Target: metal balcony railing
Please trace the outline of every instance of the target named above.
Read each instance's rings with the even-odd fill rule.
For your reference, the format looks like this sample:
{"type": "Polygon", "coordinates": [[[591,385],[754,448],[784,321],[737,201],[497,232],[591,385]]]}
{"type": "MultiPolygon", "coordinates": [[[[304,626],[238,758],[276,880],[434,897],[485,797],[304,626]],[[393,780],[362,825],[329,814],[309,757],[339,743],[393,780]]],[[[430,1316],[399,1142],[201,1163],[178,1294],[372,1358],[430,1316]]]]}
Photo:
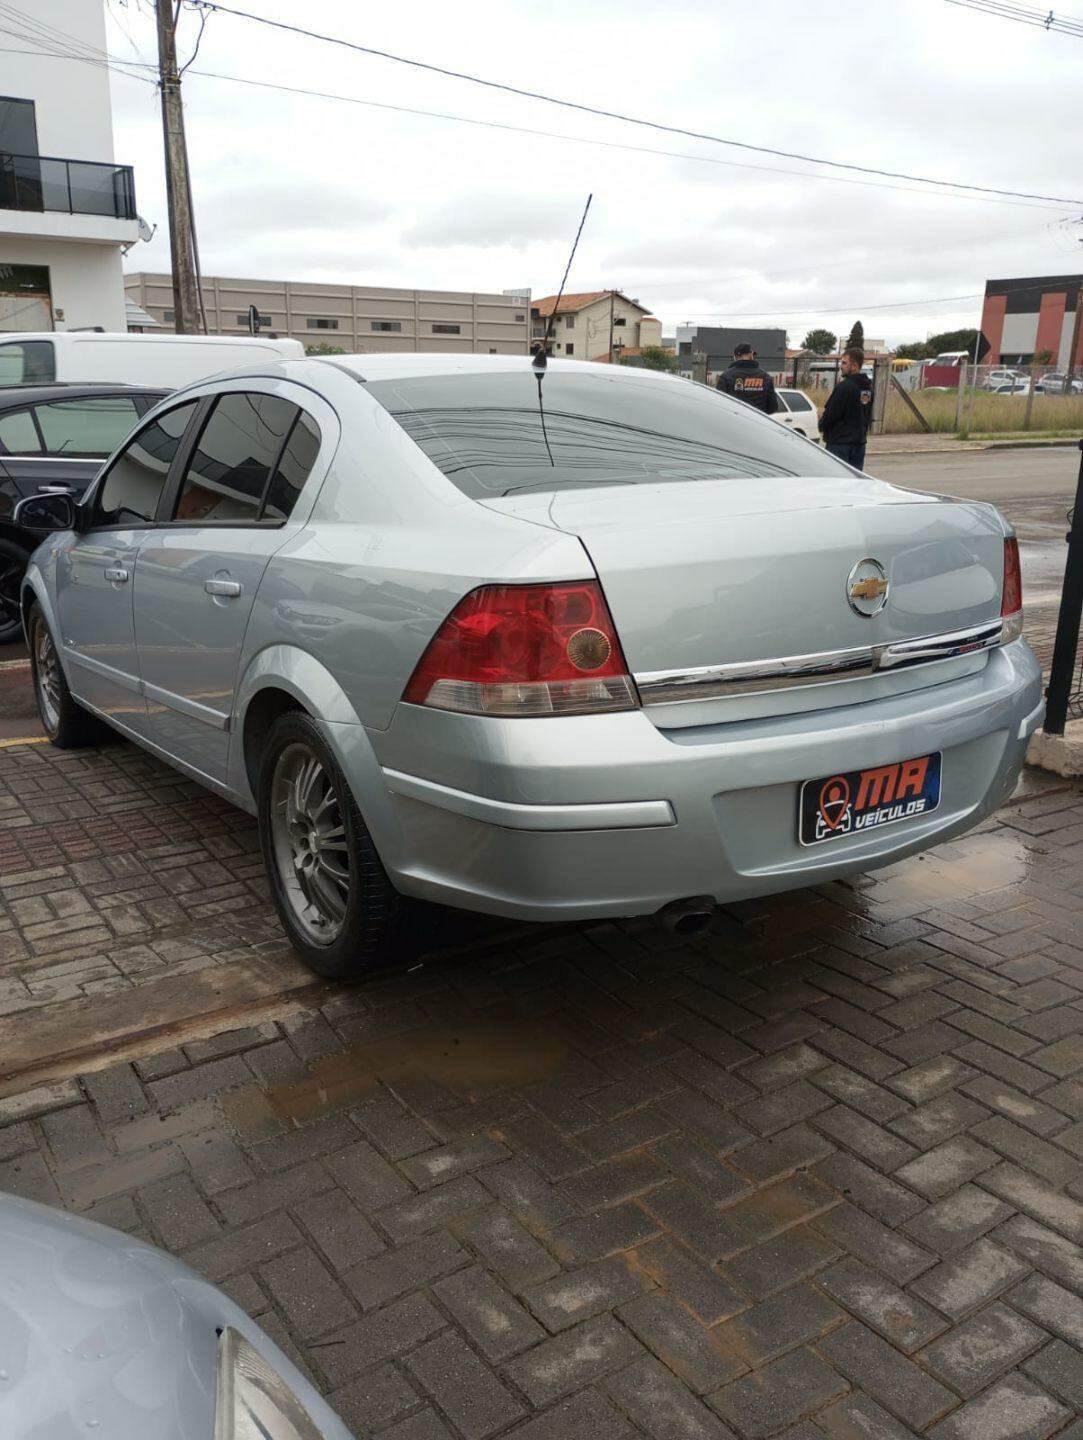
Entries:
{"type": "Polygon", "coordinates": [[[0,150],[0,209],[94,215],[133,220],[137,218],[132,167],[38,155],[22,155],[0,150]]]}

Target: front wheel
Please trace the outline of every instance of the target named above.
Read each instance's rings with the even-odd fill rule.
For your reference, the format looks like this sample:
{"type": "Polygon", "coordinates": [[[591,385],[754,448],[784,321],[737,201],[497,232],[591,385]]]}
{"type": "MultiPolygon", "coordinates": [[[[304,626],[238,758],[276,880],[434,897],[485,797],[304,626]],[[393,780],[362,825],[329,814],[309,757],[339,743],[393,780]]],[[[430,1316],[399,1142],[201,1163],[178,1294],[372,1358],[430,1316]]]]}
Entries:
{"type": "Polygon", "coordinates": [[[257,800],[262,851],[275,905],[292,944],[314,971],[330,978],[355,978],[405,957],[403,926],[406,905],[389,880],[342,771],[314,720],[302,711],[290,711],[272,726],[261,761],[257,800]]]}

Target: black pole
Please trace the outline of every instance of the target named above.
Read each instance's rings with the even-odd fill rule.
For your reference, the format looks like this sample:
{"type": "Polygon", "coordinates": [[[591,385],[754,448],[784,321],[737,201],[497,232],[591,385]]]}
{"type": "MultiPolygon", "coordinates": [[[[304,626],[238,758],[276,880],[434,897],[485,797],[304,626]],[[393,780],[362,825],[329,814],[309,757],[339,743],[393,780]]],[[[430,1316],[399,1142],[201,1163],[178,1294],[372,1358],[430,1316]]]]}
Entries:
{"type": "MultiPolygon", "coordinates": [[[[1074,678],[1081,617],[1083,610],[1083,458],[1082,456],[1070,531],[1067,537],[1068,550],[1047,697],[1047,705],[1044,729],[1047,734],[1063,735],[1074,678]]],[[[1083,439],[1078,446],[1083,453],[1083,439]]]]}

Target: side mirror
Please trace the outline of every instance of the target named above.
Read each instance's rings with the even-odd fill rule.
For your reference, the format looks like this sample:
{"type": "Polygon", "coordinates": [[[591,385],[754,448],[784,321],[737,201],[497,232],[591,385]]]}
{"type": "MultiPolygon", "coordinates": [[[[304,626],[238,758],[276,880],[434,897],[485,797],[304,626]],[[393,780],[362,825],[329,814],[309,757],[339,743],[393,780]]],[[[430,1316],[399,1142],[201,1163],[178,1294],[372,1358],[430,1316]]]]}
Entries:
{"type": "Polygon", "coordinates": [[[56,493],[43,493],[24,498],[17,503],[11,516],[14,523],[34,532],[49,533],[73,529],[76,523],[76,505],[71,495],[56,493]]]}

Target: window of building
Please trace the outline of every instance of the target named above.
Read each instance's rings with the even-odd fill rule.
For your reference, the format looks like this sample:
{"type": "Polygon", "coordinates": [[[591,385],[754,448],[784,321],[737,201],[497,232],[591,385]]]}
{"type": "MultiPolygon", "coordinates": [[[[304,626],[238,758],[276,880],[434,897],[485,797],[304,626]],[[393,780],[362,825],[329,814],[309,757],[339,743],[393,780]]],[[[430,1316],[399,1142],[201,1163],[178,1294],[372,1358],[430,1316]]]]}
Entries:
{"type": "Polygon", "coordinates": [[[574,329],[576,318],[574,314],[569,314],[565,316],[565,325],[567,329],[574,329]]]}
{"type": "MultiPolygon", "coordinates": [[[[236,315],[236,324],[247,329],[249,324],[249,314],[247,313],[236,315]]],[[[265,314],[260,314],[258,318],[261,327],[270,327],[274,322],[272,316],[265,314]]]]}
{"type": "Polygon", "coordinates": [[[403,324],[399,321],[393,321],[373,320],[371,323],[371,330],[375,332],[401,332],[403,324]]]}
{"type": "Polygon", "coordinates": [[[10,456],[37,455],[41,453],[41,441],[29,409],[10,413],[0,417],[0,455],[10,456]]]}
{"type": "Polygon", "coordinates": [[[516,313],[514,318],[516,323],[524,323],[526,318],[524,313],[516,313]]]}
{"type": "Polygon", "coordinates": [[[137,435],[120,453],[108,471],[95,503],[94,525],[117,527],[145,524],[153,521],[171,464],[197,405],[197,401],[189,401],[160,416],[137,435]]]}
{"type": "Polygon", "coordinates": [[[460,324],[438,323],[433,322],[431,329],[433,334],[438,334],[459,335],[461,332],[460,324]]]}
{"type": "Polygon", "coordinates": [[[613,325],[616,327],[625,327],[627,323],[626,317],[620,316],[616,316],[613,320],[613,325]]]}
{"type": "Polygon", "coordinates": [[[163,312],[163,323],[171,324],[175,323],[175,311],[172,309],[165,309],[163,312]]]}
{"type": "Polygon", "coordinates": [[[272,471],[298,413],[298,406],[281,398],[260,393],[228,393],[218,399],[188,463],[174,513],[175,522],[243,524],[257,521],[261,516],[263,497],[272,471]]]}
{"type": "Polygon", "coordinates": [[[337,330],[339,327],[339,319],[330,317],[315,317],[309,316],[306,321],[307,327],[311,329],[330,330],[337,330]]]}
{"type": "Polygon", "coordinates": [[[35,103],[31,100],[12,97],[0,97],[0,150],[22,156],[35,156],[39,153],[36,126],[35,103]]]}
{"type": "Polygon", "coordinates": [[[565,355],[572,355],[574,352],[574,345],[571,341],[565,344],[565,355]]]}
{"type": "Polygon", "coordinates": [[[318,425],[306,412],[300,410],[293,425],[266,494],[261,518],[283,522],[291,513],[297,498],[314,465],[319,449],[321,437],[318,425]]]}
{"type": "Polygon", "coordinates": [[[134,398],[124,396],[60,400],[37,406],[35,412],[47,454],[82,458],[106,458],[135,426],[140,416],[134,398]]]}
{"type": "Polygon", "coordinates": [[[488,354],[497,354],[498,352],[497,347],[489,347],[488,354]]]}

